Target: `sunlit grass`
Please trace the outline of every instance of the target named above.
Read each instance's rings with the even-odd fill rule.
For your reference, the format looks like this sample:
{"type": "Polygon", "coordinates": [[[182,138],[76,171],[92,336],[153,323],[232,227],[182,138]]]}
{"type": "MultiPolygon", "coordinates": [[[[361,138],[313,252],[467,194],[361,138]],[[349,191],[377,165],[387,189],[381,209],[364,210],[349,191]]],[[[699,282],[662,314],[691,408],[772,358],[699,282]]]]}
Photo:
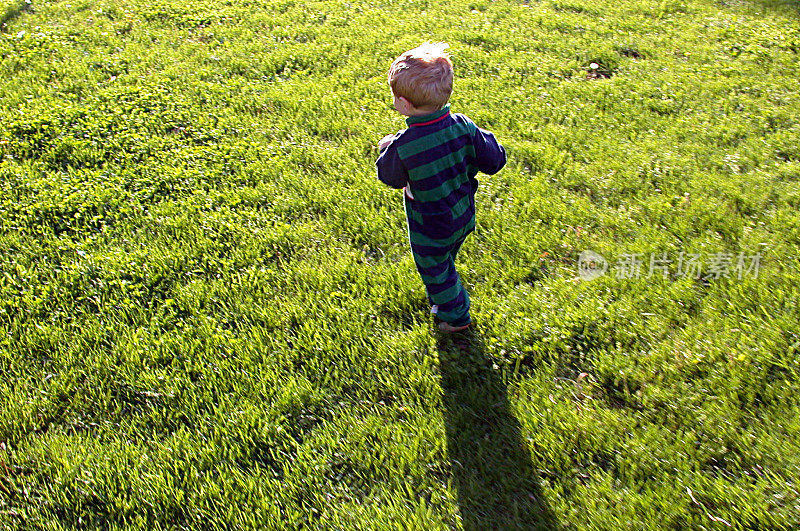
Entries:
{"type": "Polygon", "coordinates": [[[762,1],[320,2],[134,2],[77,0],[45,3],[0,2],[0,525],[10,528],[227,528],[428,529],[551,528],[794,528],[800,526],[798,252],[800,248],[800,13],[792,2],[762,1]],[[404,126],[392,108],[384,74],[395,55],[426,40],[448,40],[457,72],[452,107],[494,132],[509,152],[509,163],[498,175],[480,178],[477,231],[467,240],[457,265],[473,299],[476,332],[466,337],[443,338],[434,332],[423,291],[408,250],[401,197],[375,180],[376,141],[404,126]],[[760,269],[695,279],[676,271],[681,252],[700,256],[707,270],[715,256],[761,256],[760,269]],[[578,256],[591,249],[608,259],[609,272],[592,282],[578,278],[578,256]],[[620,260],[637,253],[644,262],[638,279],[620,273],[620,260]],[[648,275],[652,255],[669,257],[668,275],[648,275]]]}

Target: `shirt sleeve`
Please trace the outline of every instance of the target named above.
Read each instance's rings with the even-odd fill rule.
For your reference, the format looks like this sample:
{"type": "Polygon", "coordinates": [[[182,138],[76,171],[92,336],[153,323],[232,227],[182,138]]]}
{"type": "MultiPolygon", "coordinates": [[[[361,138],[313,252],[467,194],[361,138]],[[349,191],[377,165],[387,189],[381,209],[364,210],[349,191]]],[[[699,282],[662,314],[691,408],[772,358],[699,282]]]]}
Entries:
{"type": "Polygon", "coordinates": [[[473,142],[475,149],[477,166],[480,171],[486,174],[491,175],[495,174],[505,165],[507,160],[505,149],[497,141],[493,133],[477,127],[473,138],[473,142]]]}
{"type": "Polygon", "coordinates": [[[408,181],[408,173],[399,156],[396,147],[392,141],[380,154],[376,162],[377,176],[380,181],[393,188],[401,189],[407,185],[408,181]]]}

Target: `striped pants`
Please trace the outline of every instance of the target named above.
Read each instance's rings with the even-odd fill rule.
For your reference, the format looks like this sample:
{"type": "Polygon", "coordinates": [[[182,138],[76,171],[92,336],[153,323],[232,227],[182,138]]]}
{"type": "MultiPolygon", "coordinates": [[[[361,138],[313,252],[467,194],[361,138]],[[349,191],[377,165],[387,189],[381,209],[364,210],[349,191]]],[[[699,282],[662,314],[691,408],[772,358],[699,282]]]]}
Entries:
{"type": "MultiPolygon", "coordinates": [[[[406,199],[406,211],[409,222],[409,240],[415,264],[425,286],[429,303],[438,306],[437,318],[458,327],[471,322],[470,311],[470,297],[461,282],[455,267],[455,259],[466,237],[474,228],[474,210],[472,210],[466,224],[446,238],[437,240],[431,238],[423,232],[429,232],[422,228],[426,221],[432,221],[428,216],[421,216],[410,207],[408,199],[406,199]]],[[[452,223],[452,217],[448,215],[447,223],[452,223]]],[[[437,220],[432,219],[434,227],[437,220]]]]}

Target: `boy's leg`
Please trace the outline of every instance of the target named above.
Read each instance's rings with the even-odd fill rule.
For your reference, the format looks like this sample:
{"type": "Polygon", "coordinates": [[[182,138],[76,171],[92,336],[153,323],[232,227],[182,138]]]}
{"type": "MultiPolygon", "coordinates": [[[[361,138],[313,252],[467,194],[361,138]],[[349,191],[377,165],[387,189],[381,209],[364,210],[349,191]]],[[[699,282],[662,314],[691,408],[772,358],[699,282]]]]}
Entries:
{"type": "Polygon", "coordinates": [[[469,296],[461,284],[460,279],[455,269],[454,259],[466,236],[472,230],[468,223],[464,230],[468,233],[462,235],[452,244],[431,247],[431,239],[412,230],[412,219],[418,225],[424,222],[422,217],[414,211],[406,195],[404,194],[404,206],[408,220],[408,235],[414,261],[425,286],[427,298],[432,307],[436,306],[436,315],[439,320],[459,326],[470,323],[469,309],[470,305],[469,296]]]}
{"type": "Polygon", "coordinates": [[[460,249],[466,238],[465,234],[463,237],[453,244],[453,248],[451,249],[450,254],[454,262],[455,262],[458,253],[460,249]]]}
{"type": "MultiPolygon", "coordinates": [[[[466,235],[459,240],[453,244],[450,250],[449,254],[454,264],[457,254],[461,247],[466,237],[466,235]]],[[[426,296],[430,306],[432,306],[431,313],[438,314],[438,304],[434,302],[430,295],[428,288],[426,283],[425,291],[426,289],[426,296]]]]}
{"type": "Polygon", "coordinates": [[[450,313],[453,318],[445,318],[442,313],[437,312],[437,316],[443,321],[457,326],[467,324],[471,322],[470,309],[470,299],[468,293],[461,283],[460,278],[455,267],[455,261],[458,253],[467,235],[465,235],[454,243],[450,251],[451,262],[455,279],[460,288],[460,295],[452,300],[450,305],[446,304],[444,314],[450,313]],[[450,309],[452,304],[452,311],[450,309]]]}
{"type": "MultiPolygon", "coordinates": [[[[455,268],[454,257],[463,242],[463,237],[451,246],[441,249],[441,254],[432,255],[428,252],[417,253],[412,244],[413,256],[419,273],[425,285],[427,294],[431,303],[437,305],[437,316],[440,320],[457,326],[467,324],[471,321],[469,312],[470,304],[469,296],[461,283],[460,278],[455,268]]],[[[429,251],[430,247],[424,250],[429,251]]]]}

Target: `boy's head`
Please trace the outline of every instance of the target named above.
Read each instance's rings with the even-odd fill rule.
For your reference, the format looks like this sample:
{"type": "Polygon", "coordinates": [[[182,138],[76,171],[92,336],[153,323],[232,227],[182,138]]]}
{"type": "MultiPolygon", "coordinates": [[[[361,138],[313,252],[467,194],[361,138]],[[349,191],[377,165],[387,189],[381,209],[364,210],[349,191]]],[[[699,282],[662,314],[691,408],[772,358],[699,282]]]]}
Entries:
{"type": "MultiPolygon", "coordinates": [[[[397,99],[404,99],[413,106],[413,110],[430,112],[441,109],[447,103],[452,92],[453,84],[453,66],[449,56],[445,50],[449,47],[447,43],[432,43],[428,42],[402,54],[394,61],[389,70],[388,81],[396,100],[395,105],[398,106],[397,99]]],[[[406,113],[398,107],[399,112],[406,113]]]]}

